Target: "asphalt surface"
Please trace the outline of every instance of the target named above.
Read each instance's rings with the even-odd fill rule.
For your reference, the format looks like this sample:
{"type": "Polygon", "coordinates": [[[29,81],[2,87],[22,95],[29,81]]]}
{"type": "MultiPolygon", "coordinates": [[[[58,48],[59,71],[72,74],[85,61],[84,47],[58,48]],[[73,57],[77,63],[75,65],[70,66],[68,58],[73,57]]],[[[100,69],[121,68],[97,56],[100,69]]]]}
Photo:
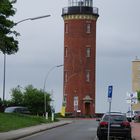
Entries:
{"type": "Polygon", "coordinates": [[[98,123],[98,122],[92,119],[76,119],[76,121],[73,121],[71,124],[59,127],[58,129],[58,127],[53,129],[44,131],[30,136],[28,136],[24,138],[20,138],[20,140],[95,140],[97,127],[98,123]]]}

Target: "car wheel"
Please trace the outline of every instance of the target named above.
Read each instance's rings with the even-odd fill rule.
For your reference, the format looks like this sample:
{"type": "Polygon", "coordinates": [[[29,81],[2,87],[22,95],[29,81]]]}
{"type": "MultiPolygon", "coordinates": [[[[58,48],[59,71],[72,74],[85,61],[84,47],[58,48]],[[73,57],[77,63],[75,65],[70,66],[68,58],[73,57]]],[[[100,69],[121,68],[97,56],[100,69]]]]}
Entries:
{"type": "Polygon", "coordinates": [[[102,137],[98,137],[98,140],[102,140],[102,137]]]}
{"type": "Polygon", "coordinates": [[[132,138],[130,137],[126,137],[125,140],[132,140],[132,138]]]}
{"type": "Polygon", "coordinates": [[[107,140],[107,138],[103,137],[100,136],[99,138],[98,136],[98,140],[107,140]]]}

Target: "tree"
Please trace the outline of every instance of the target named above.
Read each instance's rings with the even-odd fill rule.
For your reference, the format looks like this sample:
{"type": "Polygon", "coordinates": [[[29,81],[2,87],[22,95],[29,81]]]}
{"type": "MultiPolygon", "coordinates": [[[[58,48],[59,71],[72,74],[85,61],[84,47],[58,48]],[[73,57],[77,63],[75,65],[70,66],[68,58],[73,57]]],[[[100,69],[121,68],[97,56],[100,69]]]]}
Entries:
{"type": "Polygon", "coordinates": [[[16,86],[18,87],[12,89],[11,92],[12,92],[11,97],[12,97],[11,102],[12,105],[18,106],[22,106],[23,104],[23,100],[24,102],[23,98],[23,94],[21,90],[20,91],[20,86],[16,86]]]}
{"type": "Polygon", "coordinates": [[[4,112],[5,107],[10,106],[11,106],[11,101],[10,100],[6,100],[2,101],[1,97],[0,100],[0,112],[4,112]]]}
{"type": "Polygon", "coordinates": [[[12,27],[17,24],[13,22],[13,21],[9,19],[10,16],[14,16],[16,12],[16,9],[14,9],[13,4],[16,3],[17,0],[0,0],[0,51],[4,54],[10,54],[8,55],[16,53],[18,50],[18,41],[13,38],[19,35],[19,33],[18,33],[14,30],[12,30],[12,27]]]}
{"type": "MultiPolygon", "coordinates": [[[[30,109],[33,114],[43,114],[44,112],[44,93],[42,90],[39,90],[35,88],[31,85],[30,85],[25,88],[24,99],[24,104],[30,109]]],[[[49,113],[50,111],[50,103],[51,99],[49,94],[47,93],[45,93],[47,95],[46,98],[46,104],[47,102],[46,108],[49,113]]]]}
{"type": "Polygon", "coordinates": [[[137,93],[138,100],[140,103],[140,90],[138,90],[137,93]]]}
{"type": "MultiPolygon", "coordinates": [[[[10,100],[12,105],[22,105],[28,107],[32,114],[36,114],[41,115],[44,113],[44,91],[42,90],[38,90],[38,89],[33,87],[32,85],[29,85],[24,88],[24,92],[23,89],[21,92],[20,87],[21,86],[17,86],[17,87],[12,89],[11,92],[11,100],[10,100]]],[[[51,111],[50,103],[51,99],[50,94],[49,94],[45,92],[46,96],[46,109],[49,114],[51,111]]]]}

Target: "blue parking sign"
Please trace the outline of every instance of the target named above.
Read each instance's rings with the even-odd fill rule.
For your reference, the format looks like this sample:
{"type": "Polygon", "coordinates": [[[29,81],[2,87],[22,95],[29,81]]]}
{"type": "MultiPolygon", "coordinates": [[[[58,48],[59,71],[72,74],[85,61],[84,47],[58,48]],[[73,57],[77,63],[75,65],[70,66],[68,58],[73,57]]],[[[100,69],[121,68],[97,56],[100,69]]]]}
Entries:
{"type": "Polygon", "coordinates": [[[110,98],[112,98],[113,86],[111,85],[112,86],[108,86],[108,98],[112,99],[110,98]]]}

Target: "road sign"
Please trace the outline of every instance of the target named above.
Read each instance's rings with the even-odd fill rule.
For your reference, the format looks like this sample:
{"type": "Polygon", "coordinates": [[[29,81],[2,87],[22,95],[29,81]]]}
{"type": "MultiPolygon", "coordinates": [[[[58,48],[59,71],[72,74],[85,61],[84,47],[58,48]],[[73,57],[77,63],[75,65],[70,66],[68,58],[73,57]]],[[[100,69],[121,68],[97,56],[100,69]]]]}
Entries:
{"type": "Polygon", "coordinates": [[[108,98],[110,98],[111,100],[112,96],[113,86],[111,85],[109,86],[108,87],[108,98]]]}
{"type": "Polygon", "coordinates": [[[126,101],[127,103],[132,104],[137,104],[138,102],[137,92],[129,93],[127,91],[126,97],[127,95],[126,101]]]}

